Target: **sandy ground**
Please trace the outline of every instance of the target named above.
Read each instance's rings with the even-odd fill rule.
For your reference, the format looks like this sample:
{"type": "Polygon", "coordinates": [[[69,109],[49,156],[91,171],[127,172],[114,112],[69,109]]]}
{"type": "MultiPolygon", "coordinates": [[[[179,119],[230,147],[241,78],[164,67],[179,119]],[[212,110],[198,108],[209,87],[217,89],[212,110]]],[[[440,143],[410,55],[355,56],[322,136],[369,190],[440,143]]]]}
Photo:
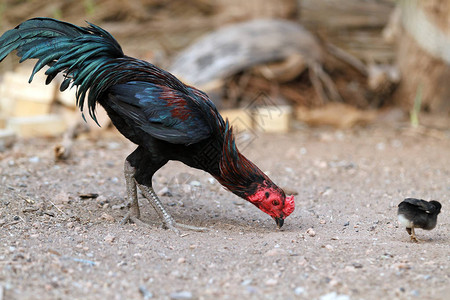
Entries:
{"type": "Polygon", "coordinates": [[[52,146],[58,141],[40,140],[20,140],[10,149],[0,154],[0,299],[236,299],[407,299],[443,299],[450,293],[449,218],[447,211],[450,204],[450,136],[448,130],[440,131],[439,135],[416,133],[398,128],[373,127],[349,131],[303,129],[286,135],[262,134],[243,151],[286,190],[296,193],[296,210],[286,221],[282,230],[278,230],[273,220],[250,204],[225,191],[208,174],[171,162],[158,172],[154,179],[155,190],[165,194],[161,198],[176,220],[188,224],[208,227],[210,231],[201,233],[185,231],[182,237],[160,228],[157,215],[142,198],[141,204],[144,221],[152,225],[150,229],[130,224],[122,226],[118,224],[127,210],[122,170],[124,158],[135,148],[129,142],[108,133],[99,139],[81,139],[76,142],[72,159],[65,163],[54,163],[52,146]],[[423,243],[411,243],[405,230],[397,226],[396,207],[406,197],[440,200],[444,211],[439,215],[437,228],[431,231],[416,230],[423,243]],[[90,193],[99,194],[97,198],[79,197],[90,193]]]}

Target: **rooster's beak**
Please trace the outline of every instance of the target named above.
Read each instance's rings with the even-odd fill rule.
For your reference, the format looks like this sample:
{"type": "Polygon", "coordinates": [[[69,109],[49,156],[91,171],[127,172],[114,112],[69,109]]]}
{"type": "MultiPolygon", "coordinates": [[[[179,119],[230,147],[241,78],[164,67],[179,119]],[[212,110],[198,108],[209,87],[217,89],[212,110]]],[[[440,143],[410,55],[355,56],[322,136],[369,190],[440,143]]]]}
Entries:
{"type": "Polygon", "coordinates": [[[274,217],[274,219],[279,229],[283,226],[284,222],[284,219],[279,217],[274,217]]]}

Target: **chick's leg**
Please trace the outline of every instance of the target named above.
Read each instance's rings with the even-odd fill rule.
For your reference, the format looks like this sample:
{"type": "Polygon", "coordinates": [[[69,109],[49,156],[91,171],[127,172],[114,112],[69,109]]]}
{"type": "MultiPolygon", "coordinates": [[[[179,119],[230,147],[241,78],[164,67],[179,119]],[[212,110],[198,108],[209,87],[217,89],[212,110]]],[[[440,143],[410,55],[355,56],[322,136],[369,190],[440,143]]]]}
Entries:
{"type": "Polygon", "coordinates": [[[419,238],[418,240],[415,234],[414,227],[415,226],[412,226],[410,235],[411,239],[411,241],[418,243],[419,242],[419,238]]]}
{"type": "Polygon", "coordinates": [[[156,211],[162,220],[164,227],[173,231],[179,234],[179,228],[197,231],[206,231],[207,228],[198,227],[177,223],[172,217],[164,208],[160,200],[156,194],[153,188],[138,183],[137,184],[145,198],[146,198],[156,211]]]}

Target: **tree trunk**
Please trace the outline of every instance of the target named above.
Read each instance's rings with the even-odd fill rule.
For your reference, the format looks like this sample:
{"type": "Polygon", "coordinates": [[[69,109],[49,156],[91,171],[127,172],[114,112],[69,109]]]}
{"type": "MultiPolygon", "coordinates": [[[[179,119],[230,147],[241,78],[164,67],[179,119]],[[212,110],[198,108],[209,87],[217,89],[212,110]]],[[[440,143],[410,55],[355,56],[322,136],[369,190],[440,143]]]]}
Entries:
{"type": "Polygon", "coordinates": [[[412,109],[416,99],[421,99],[422,109],[433,113],[438,112],[450,113],[450,1],[434,0],[421,1],[415,0],[400,0],[402,33],[398,38],[397,61],[402,76],[402,80],[394,96],[395,101],[407,110],[412,109]]]}

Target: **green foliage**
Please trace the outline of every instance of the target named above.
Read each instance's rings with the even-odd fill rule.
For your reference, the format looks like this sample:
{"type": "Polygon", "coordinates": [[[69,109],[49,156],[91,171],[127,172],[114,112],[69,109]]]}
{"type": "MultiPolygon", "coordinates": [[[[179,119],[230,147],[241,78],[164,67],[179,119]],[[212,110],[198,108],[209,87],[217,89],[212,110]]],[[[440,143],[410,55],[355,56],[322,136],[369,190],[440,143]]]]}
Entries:
{"type": "Polygon", "coordinates": [[[4,29],[2,29],[4,25],[3,22],[4,17],[3,17],[6,11],[6,5],[7,7],[6,3],[0,2],[0,30],[4,31],[2,30],[4,29]]]}
{"type": "Polygon", "coordinates": [[[60,8],[56,8],[51,11],[51,13],[52,17],[56,19],[61,19],[63,18],[63,14],[61,9],[60,8]]]}
{"type": "Polygon", "coordinates": [[[96,7],[95,0],[84,0],[83,3],[83,4],[85,11],[86,15],[93,15],[96,9],[96,7]]]}

